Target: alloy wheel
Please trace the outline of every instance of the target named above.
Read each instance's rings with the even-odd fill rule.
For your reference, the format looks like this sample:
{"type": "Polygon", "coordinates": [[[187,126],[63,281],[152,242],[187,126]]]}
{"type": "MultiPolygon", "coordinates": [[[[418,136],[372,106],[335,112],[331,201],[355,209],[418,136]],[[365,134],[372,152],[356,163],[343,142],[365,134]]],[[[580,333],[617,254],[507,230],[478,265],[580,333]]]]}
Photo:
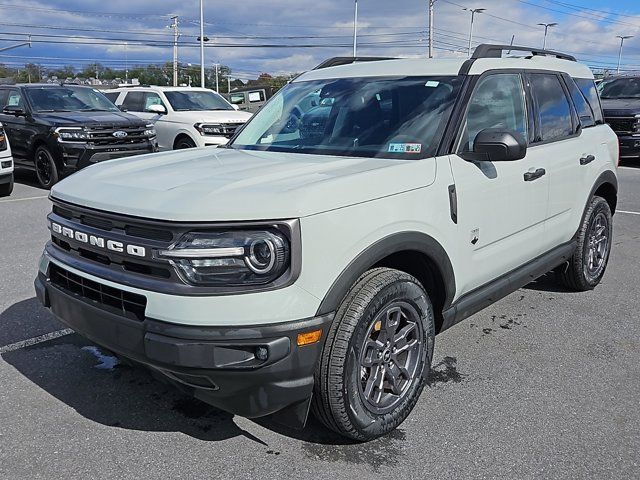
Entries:
{"type": "Polygon", "coordinates": [[[600,212],[592,220],[587,238],[588,245],[585,254],[584,269],[587,276],[591,278],[597,278],[602,272],[606,264],[609,245],[609,226],[607,218],[604,213],[600,212]]]}

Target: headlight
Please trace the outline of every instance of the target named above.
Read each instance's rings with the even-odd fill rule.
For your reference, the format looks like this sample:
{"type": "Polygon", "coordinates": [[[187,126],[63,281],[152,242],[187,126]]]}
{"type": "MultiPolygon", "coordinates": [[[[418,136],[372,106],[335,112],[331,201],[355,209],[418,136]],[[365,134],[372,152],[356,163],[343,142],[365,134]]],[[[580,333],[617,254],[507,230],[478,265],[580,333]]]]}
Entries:
{"type": "Polygon", "coordinates": [[[274,227],[258,230],[234,230],[218,232],[191,232],[184,235],[172,248],[158,252],[159,257],[168,258],[186,283],[199,286],[253,286],[270,284],[283,275],[291,265],[290,241],[284,233],[274,227]]]}
{"type": "Polygon", "coordinates": [[[54,130],[59,142],[86,142],[91,139],[91,134],[80,127],[61,127],[54,130]]]}
{"type": "Polygon", "coordinates": [[[225,130],[223,125],[219,124],[205,124],[199,123],[194,125],[194,128],[202,135],[211,135],[220,136],[225,134],[225,130]]]}
{"type": "Polygon", "coordinates": [[[156,135],[156,130],[154,125],[152,124],[148,124],[145,126],[146,130],[144,131],[144,135],[148,137],[155,137],[156,135]]]}

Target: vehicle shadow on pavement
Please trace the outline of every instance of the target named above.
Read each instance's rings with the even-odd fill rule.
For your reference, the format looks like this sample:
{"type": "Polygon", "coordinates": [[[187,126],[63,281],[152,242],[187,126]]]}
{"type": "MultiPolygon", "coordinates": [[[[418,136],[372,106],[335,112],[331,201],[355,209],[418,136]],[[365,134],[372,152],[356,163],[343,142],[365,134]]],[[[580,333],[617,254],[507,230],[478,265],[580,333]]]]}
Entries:
{"type": "MultiPolygon", "coordinates": [[[[108,351],[95,348],[93,343],[77,334],[71,334],[2,353],[1,358],[34,384],[87,419],[110,427],[153,432],[180,432],[200,440],[216,442],[242,436],[263,446],[268,444],[242,428],[233,420],[234,415],[217,409],[182,392],[173,386],[162,382],[145,369],[118,364],[108,351]]],[[[45,319],[33,316],[37,300],[33,298],[15,304],[0,314],[0,326],[3,331],[14,330],[14,334],[8,342],[1,342],[0,347],[30,338],[30,333],[21,333],[22,324],[46,321],[52,325],[59,325],[48,312],[40,307],[45,319]]],[[[319,444],[350,444],[348,440],[326,429],[314,420],[302,431],[292,430],[263,419],[255,423],[280,434],[319,444]]],[[[36,334],[48,333],[58,328],[52,328],[36,334]]],[[[46,411],[55,410],[53,406],[47,405],[46,411]]]]}
{"type": "Polygon", "coordinates": [[[528,290],[542,291],[552,293],[575,293],[575,291],[567,288],[562,285],[556,277],[556,274],[553,272],[549,272],[530,283],[524,286],[523,289],[528,290]]]}
{"type": "Polygon", "coordinates": [[[14,182],[30,186],[41,190],[45,192],[49,191],[44,189],[39,185],[35,172],[21,169],[17,168],[14,172],[14,182]]]}

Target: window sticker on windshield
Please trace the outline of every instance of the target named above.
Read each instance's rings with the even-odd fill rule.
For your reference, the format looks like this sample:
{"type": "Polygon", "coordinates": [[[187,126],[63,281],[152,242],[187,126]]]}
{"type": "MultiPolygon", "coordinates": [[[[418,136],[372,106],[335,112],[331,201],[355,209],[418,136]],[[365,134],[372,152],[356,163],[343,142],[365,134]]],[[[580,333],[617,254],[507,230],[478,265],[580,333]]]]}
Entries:
{"type": "Polygon", "coordinates": [[[425,85],[426,87],[430,87],[433,88],[437,87],[440,83],[439,81],[427,81],[425,85]]]}
{"type": "Polygon", "coordinates": [[[413,153],[417,154],[421,153],[422,144],[418,143],[390,143],[388,147],[388,153],[413,153]]]}

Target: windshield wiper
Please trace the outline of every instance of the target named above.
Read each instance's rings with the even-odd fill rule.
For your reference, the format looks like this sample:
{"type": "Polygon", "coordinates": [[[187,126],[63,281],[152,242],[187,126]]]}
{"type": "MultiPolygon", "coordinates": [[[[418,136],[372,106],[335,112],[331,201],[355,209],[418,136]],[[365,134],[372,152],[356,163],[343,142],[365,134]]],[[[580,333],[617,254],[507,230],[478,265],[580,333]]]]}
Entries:
{"type": "Polygon", "coordinates": [[[38,113],[49,113],[68,112],[72,112],[71,110],[59,109],[40,109],[42,110],[37,110],[38,113]]]}

